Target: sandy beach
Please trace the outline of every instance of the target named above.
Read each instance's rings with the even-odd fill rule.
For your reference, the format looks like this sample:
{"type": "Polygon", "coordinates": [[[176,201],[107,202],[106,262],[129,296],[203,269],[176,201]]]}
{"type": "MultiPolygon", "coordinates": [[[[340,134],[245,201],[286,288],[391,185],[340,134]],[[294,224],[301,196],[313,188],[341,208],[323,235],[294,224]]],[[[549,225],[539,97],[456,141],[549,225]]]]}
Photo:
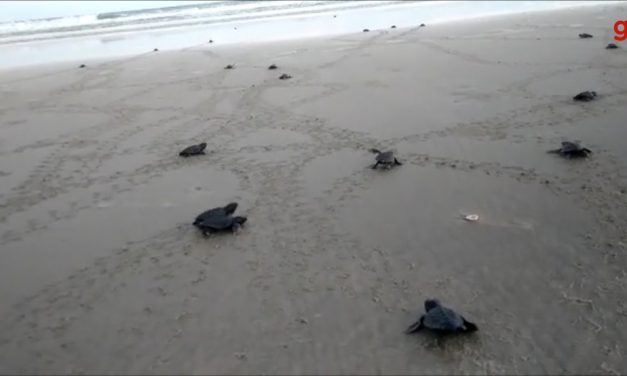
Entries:
{"type": "Polygon", "coordinates": [[[0,71],[0,374],[627,374],[627,147],[627,43],[608,51],[614,22],[627,12],[624,4],[486,18],[408,28],[374,30],[335,37],[230,46],[205,44],[179,51],[152,52],[123,58],[83,61],[0,71]],[[476,323],[480,330],[474,335],[439,339],[425,332],[410,337],[402,332],[423,313],[423,300],[435,296],[476,323]],[[200,211],[238,201],[238,214],[249,217],[243,231],[204,238],[191,224],[200,211]],[[594,152],[587,160],[568,160],[547,152],[565,140],[578,140],[594,152]],[[390,170],[372,170],[372,148],[395,150],[403,165],[390,170]],[[181,148],[207,141],[207,156],[178,158],[181,148]],[[584,90],[598,91],[597,101],[576,103],[571,97],[584,90]],[[463,221],[463,214],[479,214],[478,222],[463,221]],[[595,38],[578,39],[586,31],[595,38]]]}

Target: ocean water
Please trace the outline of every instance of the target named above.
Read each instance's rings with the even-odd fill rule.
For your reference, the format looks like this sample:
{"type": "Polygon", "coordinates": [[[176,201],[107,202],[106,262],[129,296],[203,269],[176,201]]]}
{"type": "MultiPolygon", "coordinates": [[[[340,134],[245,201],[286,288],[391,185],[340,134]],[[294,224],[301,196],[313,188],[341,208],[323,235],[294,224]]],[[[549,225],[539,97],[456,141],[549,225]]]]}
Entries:
{"type": "Polygon", "coordinates": [[[280,40],[278,39],[317,37],[327,35],[360,32],[364,27],[374,30],[395,24],[399,27],[411,27],[423,23],[446,22],[459,19],[511,13],[594,5],[609,2],[589,1],[301,1],[246,1],[217,1],[209,3],[162,8],[0,23],[0,68],[56,62],[67,60],[87,60],[97,58],[121,56],[139,53],[158,48],[162,50],[183,48],[206,43],[210,38],[219,44],[280,40]]]}
{"type": "Polygon", "coordinates": [[[149,30],[195,26],[234,22],[244,22],[272,17],[295,17],[319,14],[324,12],[392,6],[402,3],[402,1],[249,1],[218,1],[210,3],[172,7],[65,17],[0,23],[0,44],[45,40],[80,36],[126,32],[139,32],[149,30]]]}

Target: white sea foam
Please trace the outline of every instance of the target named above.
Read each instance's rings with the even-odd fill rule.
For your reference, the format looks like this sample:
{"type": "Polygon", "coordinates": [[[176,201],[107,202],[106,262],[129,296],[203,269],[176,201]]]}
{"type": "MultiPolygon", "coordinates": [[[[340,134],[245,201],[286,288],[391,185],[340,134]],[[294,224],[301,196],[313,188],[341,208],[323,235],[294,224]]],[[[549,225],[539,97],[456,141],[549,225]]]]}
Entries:
{"type": "Polygon", "coordinates": [[[434,24],[478,17],[612,3],[608,1],[378,1],[223,1],[198,5],[53,19],[6,23],[0,25],[0,68],[51,63],[73,60],[77,61],[127,56],[144,53],[158,47],[160,51],[174,50],[204,45],[211,39],[220,45],[236,43],[251,43],[326,36],[360,32],[364,27],[371,30],[388,29],[393,23],[400,28],[417,26],[421,23],[434,24]]]}
{"type": "Polygon", "coordinates": [[[243,2],[223,1],[213,3],[154,9],[139,11],[115,12],[96,15],[88,15],[64,17],[60,18],[19,21],[0,23],[0,43],[21,42],[31,40],[42,40],[75,35],[110,33],[118,31],[125,31],[173,27],[174,26],[191,26],[195,24],[201,24],[225,22],[236,20],[246,20],[271,16],[290,15],[296,16],[338,10],[353,9],[394,5],[397,1],[250,1],[243,2]]]}

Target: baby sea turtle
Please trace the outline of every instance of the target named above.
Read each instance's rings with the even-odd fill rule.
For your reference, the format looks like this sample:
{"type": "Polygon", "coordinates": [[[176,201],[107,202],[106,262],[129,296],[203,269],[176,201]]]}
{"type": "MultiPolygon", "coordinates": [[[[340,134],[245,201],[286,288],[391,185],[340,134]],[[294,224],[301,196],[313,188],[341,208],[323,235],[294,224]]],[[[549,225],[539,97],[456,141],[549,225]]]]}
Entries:
{"type": "Polygon", "coordinates": [[[366,28],[367,29],[363,29],[363,32],[369,32],[370,30],[366,28]]]}
{"type": "Polygon", "coordinates": [[[423,27],[427,26],[423,23],[422,23],[418,26],[423,27]]]}
{"type": "Polygon", "coordinates": [[[580,35],[579,33],[579,38],[584,39],[588,38],[592,38],[593,36],[593,35],[586,33],[581,33],[580,35]]]}
{"type": "Polygon", "coordinates": [[[373,153],[377,154],[375,158],[376,163],[372,167],[372,169],[376,169],[380,164],[388,168],[392,168],[396,165],[403,165],[394,155],[393,151],[382,152],[377,149],[373,149],[369,150],[373,153]]]}
{"type": "Polygon", "coordinates": [[[158,48],[154,48],[153,51],[153,52],[157,52],[160,50],[158,48]]]}
{"type": "Polygon", "coordinates": [[[592,153],[590,149],[580,146],[579,142],[563,141],[560,148],[548,151],[551,153],[558,154],[567,158],[584,158],[588,156],[588,154],[592,153]]]}
{"type": "Polygon", "coordinates": [[[274,70],[278,68],[277,65],[273,64],[272,64],[267,68],[270,70],[274,70]]]}
{"type": "Polygon", "coordinates": [[[197,216],[193,223],[193,225],[199,229],[205,237],[206,236],[211,233],[226,230],[231,230],[235,232],[247,221],[247,217],[238,216],[234,217],[232,216],[238,206],[237,202],[232,202],[225,206],[211,209],[204,212],[197,216]]]}
{"type": "Polygon", "coordinates": [[[224,68],[227,69],[234,69],[235,65],[233,64],[229,64],[224,68]]]}
{"type": "Polygon", "coordinates": [[[283,73],[285,74],[282,74],[279,78],[279,79],[284,80],[291,79],[292,77],[291,75],[287,74],[283,73]]]}
{"type": "Polygon", "coordinates": [[[198,155],[204,155],[206,151],[204,151],[208,144],[203,142],[199,144],[190,146],[186,148],[179,153],[179,156],[186,157],[198,155]]]}
{"type": "Polygon", "coordinates": [[[210,43],[210,44],[214,42],[211,38],[208,43],[210,43]]]}
{"type": "Polygon", "coordinates": [[[597,93],[594,91],[585,91],[578,94],[573,97],[573,100],[586,102],[594,100],[597,96],[597,93]]]}
{"type": "Polygon", "coordinates": [[[391,28],[394,29],[396,28],[396,25],[392,25],[391,28]]]}
{"type": "Polygon", "coordinates": [[[80,68],[84,68],[87,66],[84,64],[82,64],[78,67],[80,68]]]}
{"type": "Polygon", "coordinates": [[[425,312],[418,321],[411,325],[406,330],[407,334],[415,333],[421,329],[426,328],[441,333],[460,333],[473,332],[478,330],[478,327],[473,323],[466,320],[463,316],[448,308],[443,306],[437,299],[428,299],[424,302],[425,312]]]}
{"type": "Polygon", "coordinates": [[[614,43],[609,43],[606,47],[606,49],[617,49],[620,47],[614,43]]]}

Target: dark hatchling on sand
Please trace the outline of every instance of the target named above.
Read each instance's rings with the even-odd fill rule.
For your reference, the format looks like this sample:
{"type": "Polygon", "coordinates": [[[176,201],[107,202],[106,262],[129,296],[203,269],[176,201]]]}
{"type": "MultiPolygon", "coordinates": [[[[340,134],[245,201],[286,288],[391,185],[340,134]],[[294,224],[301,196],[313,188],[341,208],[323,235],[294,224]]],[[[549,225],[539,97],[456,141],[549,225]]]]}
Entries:
{"type": "Polygon", "coordinates": [[[592,38],[593,36],[593,35],[586,33],[581,33],[580,35],[579,33],[579,38],[584,39],[588,38],[592,38]]]}
{"type": "Polygon", "coordinates": [[[606,49],[617,49],[620,47],[614,43],[609,43],[606,47],[606,49]]]}
{"type": "Polygon", "coordinates": [[[468,321],[461,315],[449,308],[445,307],[436,299],[427,299],[424,303],[425,313],[413,324],[406,329],[406,334],[412,334],[424,328],[440,333],[467,333],[477,331],[478,327],[473,323],[468,321]]]}
{"type": "Polygon", "coordinates": [[[563,141],[560,148],[548,151],[550,153],[558,154],[564,157],[569,158],[584,158],[588,156],[588,154],[592,153],[590,149],[583,147],[577,142],[563,141]]]}
{"type": "Polygon", "coordinates": [[[190,146],[186,148],[179,153],[179,156],[184,157],[186,157],[198,155],[204,155],[207,144],[203,142],[199,144],[190,146]]]}
{"type": "Polygon", "coordinates": [[[376,163],[372,167],[372,169],[376,169],[380,165],[385,166],[383,167],[391,168],[397,165],[403,165],[395,156],[393,151],[388,151],[382,152],[374,148],[369,151],[376,154],[375,159],[376,163]]]}
{"type": "Polygon", "coordinates": [[[193,223],[193,225],[201,231],[204,236],[206,236],[212,233],[227,230],[234,232],[240,229],[247,220],[247,218],[242,216],[233,216],[233,214],[236,210],[239,204],[232,202],[225,206],[211,209],[204,212],[197,216],[193,223]]]}
{"type": "Polygon", "coordinates": [[[597,95],[598,94],[594,91],[585,91],[578,94],[573,97],[573,100],[587,102],[596,99],[597,95]]]}

